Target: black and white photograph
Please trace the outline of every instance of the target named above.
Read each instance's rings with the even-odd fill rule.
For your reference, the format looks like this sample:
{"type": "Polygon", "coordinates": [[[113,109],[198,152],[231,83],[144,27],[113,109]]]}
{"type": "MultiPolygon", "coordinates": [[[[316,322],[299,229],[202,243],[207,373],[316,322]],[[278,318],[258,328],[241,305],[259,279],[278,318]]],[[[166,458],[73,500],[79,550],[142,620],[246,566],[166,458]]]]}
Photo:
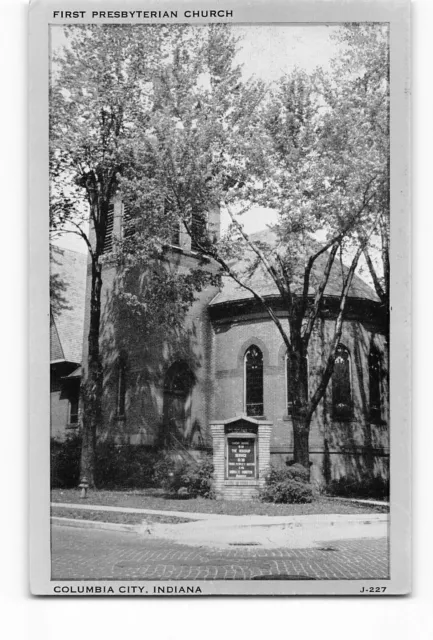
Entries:
{"type": "Polygon", "coordinates": [[[85,11],[66,11],[61,4],[47,4],[46,181],[45,243],[49,266],[49,411],[41,430],[49,472],[49,492],[43,488],[47,590],[52,595],[154,595],[340,593],[385,595],[408,592],[410,585],[406,510],[393,517],[395,464],[407,476],[409,397],[402,369],[410,342],[403,323],[406,286],[404,233],[409,215],[404,179],[407,156],[404,97],[407,44],[400,44],[403,83],[392,85],[392,18],[356,20],[238,20],[227,4],[217,10],[152,5],[156,10],[98,5],[85,11]],[[401,568],[393,568],[391,542],[398,539],[401,568]],[[390,299],[398,281],[401,310],[390,299]],[[391,127],[393,108],[400,132],[391,127]],[[392,254],[403,256],[398,271],[392,254]],[[395,166],[393,152],[402,150],[395,166]]]}

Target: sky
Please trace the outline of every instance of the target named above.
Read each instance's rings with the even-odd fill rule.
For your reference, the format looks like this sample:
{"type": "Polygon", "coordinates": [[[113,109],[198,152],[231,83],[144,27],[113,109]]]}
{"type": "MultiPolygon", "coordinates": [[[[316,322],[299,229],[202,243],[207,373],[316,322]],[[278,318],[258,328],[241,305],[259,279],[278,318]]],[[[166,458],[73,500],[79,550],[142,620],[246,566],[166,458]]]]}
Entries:
{"type": "MultiPolygon", "coordinates": [[[[316,24],[303,25],[275,24],[273,25],[233,25],[233,28],[242,39],[237,61],[242,65],[245,78],[256,76],[267,81],[273,81],[290,72],[296,67],[310,71],[319,66],[328,68],[331,60],[338,52],[336,43],[332,41],[331,36],[339,27],[316,24]]],[[[276,213],[270,210],[256,207],[244,215],[242,221],[248,234],[259,231],[276,220],[276,213]]],[[[74,235],[68,234],[55,242],[60,246],[82,252],[86,252],[84,241],[74,235]]],[[[66,44],[66,39],[61,25],[51,26],[51,44],[53,53],[66,44]]],[[[223,230],[228,224],[228,217],[223,214],[221,223],[223,230]]],[[[146,26],[142,26],[145,35],[146,26]]]]}

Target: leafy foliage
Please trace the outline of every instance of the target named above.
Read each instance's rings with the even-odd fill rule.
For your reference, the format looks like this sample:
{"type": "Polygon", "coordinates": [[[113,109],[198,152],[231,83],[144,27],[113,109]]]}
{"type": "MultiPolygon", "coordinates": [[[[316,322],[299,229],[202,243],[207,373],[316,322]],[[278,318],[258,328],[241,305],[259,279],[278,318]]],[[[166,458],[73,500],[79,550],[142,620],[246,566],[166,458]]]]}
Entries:
{"type": "MultiPolygon", "coordinates": [[[[98,443],[96,447],[97,464],[96,468],[95,483],[98,488],[109,489],[141,489],[155,486],[155,467],[161,459],[161,453],[145,447],[136,445],[119,445],[110,439],[98,443]]],[[[82,438],[77,434],[62,441],[51,439],[51,488],[73,488],[78,486],[80,479],[80,461],[82,438]]]]}
{"type": "MultiPolygon", "coordinates": [[[[297,69],[281,79],[264,95],[256,91],[260,101],[255,103],[250,90],[240,91],[249,103],[248,122],[233,127],[228,144],[228,159],[224,168],[231,179],[213,184],[232,222],[225,236],[210,247],[201,242],[201,250],[219,263],[225,273],[259,302],[274,322],[286,346],[289,357],[289,390],[295,410],[293,418],[295,460],[308,467],[308,436],[311,419],[326,390],[332,376],[337,347],[341,337],[350,287],[362,254],[368,260],[368,247],[380,229],[385,243],[389,184],[388,68],[386,27],[351,25],[340,30],[341,43],[346,43],[347,56],[336,62],[333,72],[325,73],[319,69],[310,74],[297,69]],[[322,366],[316,370],[314,384],[309,392],[306,383],[305,363],[313,328],[320,315],[329,278],[333,268],[341,268],[342,283],[333,335],[326,346],[322,366]],[[242,217],[253,205],[271,208],[278,213],[277,223],[272,226],[277,240],[272,244],[253,241],[243,228],[242,217]],[[259,269],[266,273],[278,291],[288,317],[288,323],[281,322],[269,301],[254,286],[251,276],[259,269]],[[326,235],[320,248],[312,240],[312,234],[320,231],[326,235]],[[326,258],[325,268],[320,271],[314,268],[321,256],[326,258]],[[232,260],[240,254],[247,256],[238,267],[232,260]]],[[[386,249],[383,268],[386,275],[386,249]]]]}
{"type": "Polygon", "coordinates": [[[291,504],[304,503],[311,503],[313,499],[312,487],[308,481],[309,475],[307,470],[298,463],[286,468],[272,468],[265,477],[265,486],[262,490],[260,496],[262,501],[267,502],[291,504]]]}
{"type": "Polygon", "coordinates": [[[169,493],[181,498],[193,498],[200,497],[213,498],[212,490],[213,464],[211,456],[205,456],[197,461],[178,459],[174,458],[172,454],[168,454],[155,466],[155,478],[157,483],[169,493]]]}
{"type": "MultiPolygon", "coordinates": [[[[229,26],[151,25],[143,39],[141,28],[121,25],[69,26],[70,45],[55,63],[52,77],[50,121],[51,218],[53,229],[68,225],[86,241],[92,260],[92,299],[88,379],[83,416],[84,450],[90,452],[101,417],[102,369],[99,353],[99,325],[102,278],[101,257],[107,231],[107,210],[113,197],[120,197],[130,213],[123,238],[116,245],[120,301],[146,331],[153,325],[181,323],[197,291],[219,278],[206,267],[213,263],[253,295],[277,325],[290,357],[290,394],[296,411],[293,416],[295,458],[307,467],[309,424],[331,378],[336,351],[341,335],[349,289],[362,253],[382,302],[386,303],[389,286],[389,70],[387,30],[383,25],[355,25],[342,26],[338,37],[342,52],[331,73],[294,71],[270,87],[254,79],[246,81],[235,59],[238,42],[229,26]],[[305,365],[311,333],[319,315],[331,268],[339,262],[350,266],[345,270],[333,336],[316,377],[316,385],[310,396],[306,384],[305,365]],[[243,228],[241,216],[256,205],[277,210],[276,246],[253,242],[243,228]],[[170,269],[167,250],[174,228],[189,235],[202,261],[188,274],[170,269]],[[258,268],[265,270],[275,283],[289,317],[283,325],[270,304],[250,285],[251,274],[258,268]],[[212,208],[222,206],[232,221],[223,238],[210,225],[212,208]],[[383,274],[378,273],[369,252],[372,241],[381,238],[383,274]],[[251,257],[243,272],[236,271],[231,260],[249,248],[251,257]],[[322,230],[327,235],[321,249],[311,242],[311,235],[322,230]],[[312,268],[321,255],[326,255],[327,265],[320,275],[312,268]],[[91,238],[84,227],[89,214],[95,237],[91,238]],[[167,291],[165,305],[159,291],[167,291]],[[146,277],[135,277],[146,269],[146,277]]],[[[91,454],[83,466],[93,467],[91,454]]]]}
{"type": "Polygon", "coordinates": [[[78,486],[79,482],[80,461],[81,449],[81,437],[75,434],[70,436],[63,442],[51,437],[50,448],[50,480],[52,488],[73,488],[78,486]]]}
{"type": "Polygon", "coordinates": [[[50,278],[49,282],[50,290],[50,300],[51,314],[55,319],[62,311],[70,309],[67,297],[67,293],[68,283],[61,277],[59,273],[55,273],[54,267],[57,263],[54,250],[50,246],[50,278]]]}
{"type": "Polygon", "coordinates": [[[389,481],[380,476],[359,479],[352,477],[346,477],[331,481],[326,488],[326,493],[333,496],[338,496],[352,498],[368,499],[389,500],[389,481]]]}
{"type": "MultiPolygon", "coordinates": [[[[226,27],[197,27],[154,25],[147,27],[145,39],[141,28],[119,25],[80,25],[65,28],[70,42],[53,61],[50,90],[50,222],[53,233],[70,232],[79,235],[87,245],[91,261],[91,279],[87,377],[83,389],[83,427],[82,472],[93,486],[94,478],[96,433],[101,425],[103,370],[99,344],[103,271],[102,257],[109,227],[109,210],[114,198],[120,198],[130,214],[123,236],[115,246],[118,270],[118,299],[138,322],[142,331],[149,333],[155,326],[181,327],[186,312],[203,286],[215,280],[215,275],[209,272],[204,261],[188,274],[172,268],[167,250],[175,224],[179,224],[178,207],[178,192],[172,193],[172,177],[178,175],[179,166],[195,178],[189,181],[178,180],[187,196],[189,221],[193,212],[204,217],[204,208],[211,200],[205,199],[203,186],[212,173],[213,158],[206,131],[193,134],[179,152],[174,135],[167,148],[158,142],[158,132],[184,129],[191,133],[196,127],[193,114],[200,109],[200,83],[207,72],[212,86],[226,88],[215,90],[221,99],[226,90],[234,47],[223,48],[228,41],[226,27]],[[176,157],[174,174],[172,160],[176,157]]],[[[208,114],[212,123],[217,111],[208,114]]]]}
{"type": "Polygon", "coordinates": [[[161,457],[160,453],[147,447],[127,444],[119,445],[109,439],[98,444],[96,450],[96,484],[99,488],[114,489],[124,489],[131,488],[140,489],[155,486],[154,471],[161,457]]]}

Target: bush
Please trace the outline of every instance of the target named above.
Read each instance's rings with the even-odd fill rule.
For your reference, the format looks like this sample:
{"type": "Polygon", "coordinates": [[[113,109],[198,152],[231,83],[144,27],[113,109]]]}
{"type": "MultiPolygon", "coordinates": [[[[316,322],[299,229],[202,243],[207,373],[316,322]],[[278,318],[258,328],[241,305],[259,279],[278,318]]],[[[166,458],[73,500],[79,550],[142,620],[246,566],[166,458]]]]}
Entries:
{"type": "Polygon", "coordinates": [[[292,504],[301,503],[311,503],[313,498],[312,487],[308,480],[308,471],[298,463],[286,468],[272,468],[265,477],[265,486],[261,491],[260,497],[262,501],[267,502],[292,504]]]}
{"type": "Polygon", "coordinates": [[[326,488],[326,493],[333,496],[367,499],[389,500],[389,481],[380,476],[376,476],[361,480],[350,477],[346,477],[331,481],[326,488]]]}
{"type": "Polygon", "coordinates": [[[193,460],[187,461],[183,459],[176,459],[168,454],[155,465],[155,481],[170,494],[179,498],[194,498],[198,497],[213,498],[212,487],[213,466],[212,459],[209,455],[197,461],[193,460]]]}
{"type": "Polygon", "coordinates": [[[155,479],[154,468],[160,457],[159,453],[146,447],[138,445],[118,445],[112,440],[107,440],[97,445],[95,483],[98,488],[115,489],[126,489],[133,488],[140,489],[155,486],[155,479]]]}
{"type": "MultiPolygon", "coordinates": [[[[171,494],[187,498],[200,496],[212,498],[212,478],[213,468],[211,456],[207,456],[197,462],[193,461],[176,460],[172,455],[137,445],[118,445],[111,438],[97,444],[96,453],[95,485],[101,489],[140,489],[152,487],[161,487],[171,494]]],[[[51,488],[73,488],[79,485],[80,475],[81,437],[75,434],[64,441],[51,440],[51,488]]]]}
{"type": "Polygon", "coordinates": [[[68,436],[66,440],[62,441],[51,438],[50,457],[50,479],[52,488],[72,488],[78,486],[79,482],[81,447],[81,436],[76,434],[68,436]]]}

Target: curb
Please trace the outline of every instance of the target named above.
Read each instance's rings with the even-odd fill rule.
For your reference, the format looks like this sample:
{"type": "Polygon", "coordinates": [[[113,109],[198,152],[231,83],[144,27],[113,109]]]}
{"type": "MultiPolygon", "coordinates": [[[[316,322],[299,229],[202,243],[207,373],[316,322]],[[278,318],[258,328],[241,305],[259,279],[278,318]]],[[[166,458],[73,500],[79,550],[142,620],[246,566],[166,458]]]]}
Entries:
{"type": "Polygon", "coordinates": [[[376,506],[386,507],[390,507],[390,502],[364,499],[350,498],[335,496],[327,496],[328,499],[339,501],[361,504],[376,506]]]}
{"type": "Polygon", "coordinates": [[[224,524],[239,526],[264,525],[268,526],[286,524],[310,524],[353,523],[360,524],[364,521],[373,522],[389,520],[389,513],[334,514],[316,514],[281,516],[253,515],[236,515],[201,513],[182,511],[155,510],[126,507],[114,507],[103,505],[89,505],[51,502],[51,508],[67,508],[73,510],[126,513],[141,514],[145,520],[146,515],[153,515],[186,519],[200,523],[212,523],[212,527],[224,524]]]}
{"type": "Polygon", "coordinates": [[[107,530],[128,532],[130,533],[137,532],[137,527],[142,525],[131,525],[119,523],[112,523],[100,521],[86,520],[82,520],[70,518],[65,518],[54,516],[50,517],[52,524],[60,524],[60,525],[78,528],[107,530]]]}
{"type": "Polygon", "coordinates": [[[126,513],[148,515],[156,515],[181,518],[200,521],[203,520],[218,519],[222,517],[227,517],[223,514],[214,514],[177,511],[160,510],[144,509],[128,507],[118,507],[103,505],[80,504],[51,502],[50,505],[53,508],[63,508],[92,511],[109,512],[126,513]]]}
{"type": "MultiPolygon", "coordinates": [[[[228,516],[224,520],[208,522],[204,521],[187,523],[183,526],[194,526],[199,529],[206,528],[210,525],[215,529],[251,530],[262,528],[270,529],[274,528],[293,528],[291,529],[303,528],[306,530],[311,528],[330,527],[338,528],[342,526],[351,526],[349,527],[368,525],[385,524],[389,523],[389,518],[388,514],[353,514],[341,516],[341,514],[335,514],[324,517],[322,513],[321,517],[316,517],[311,515],[303,516],[275,516],[271,517],[263,516],[254,517],[244,516],[228,516]],[[355,515],[359,515],[356,519],[355,515]]],[[[180,525],[165,525],[168,526],[182,526],[180,525]]]]}

